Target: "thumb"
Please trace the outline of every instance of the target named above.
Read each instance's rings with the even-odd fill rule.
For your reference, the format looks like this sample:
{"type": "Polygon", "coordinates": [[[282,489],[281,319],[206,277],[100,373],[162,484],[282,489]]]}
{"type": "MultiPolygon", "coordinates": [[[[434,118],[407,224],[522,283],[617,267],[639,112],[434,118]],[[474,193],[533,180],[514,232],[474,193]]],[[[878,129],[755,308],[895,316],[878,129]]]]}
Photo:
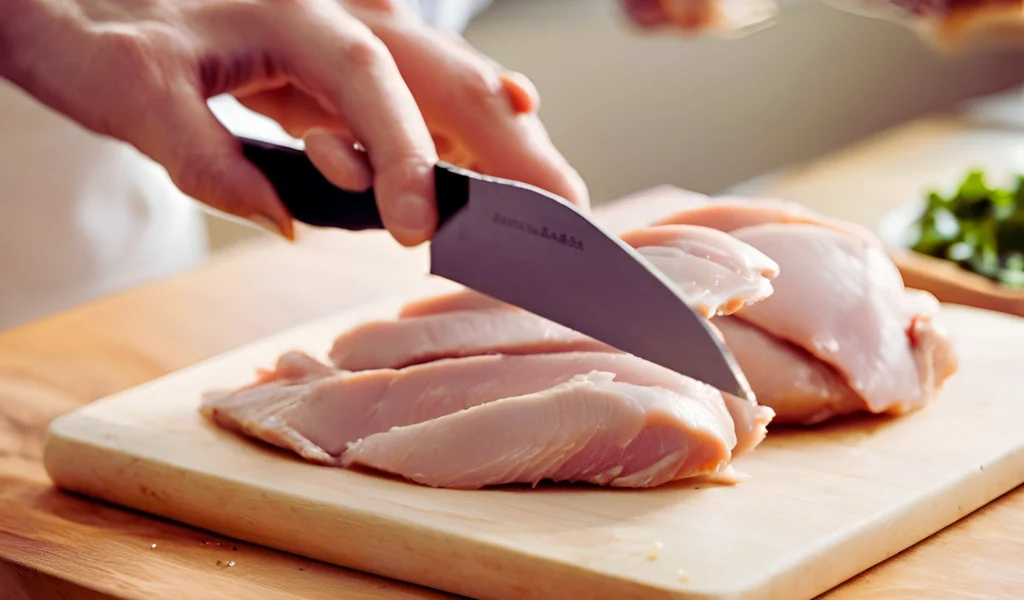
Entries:
{"type": "Polygon", "coordinates": [[[248,220],[277,232],[287,239],[294,239],[292,217],[280,201],[273,187],[263,174],[244,156],[240,143],[216,118],[207,105],[198,95],[168,99],[162,111],[153,111],[155,118],[147,119],[146,126],[137,129],[132,142],[139,150],[163,166],[176,186],[185,194],[217,210],[248,220]]]}

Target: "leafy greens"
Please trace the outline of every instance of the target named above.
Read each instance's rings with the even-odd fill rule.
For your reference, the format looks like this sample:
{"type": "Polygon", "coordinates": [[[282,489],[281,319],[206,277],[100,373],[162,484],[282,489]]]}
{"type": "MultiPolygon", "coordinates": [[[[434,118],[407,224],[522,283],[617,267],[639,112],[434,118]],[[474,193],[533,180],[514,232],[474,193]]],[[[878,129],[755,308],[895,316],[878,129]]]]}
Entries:
{"type": "Polygon", "coordinates": [[[961,267],[1011,287],[1024,288],[1024,175],[1017,176],[1014,189],[1003,189],[991,187],[986,183],[983,170],[970,171],[952,196],[946,197],[935,191],[928,193],[925,210],[917,222],[918,239],[910,248],[916,252],[954,262],[961,267]]]}

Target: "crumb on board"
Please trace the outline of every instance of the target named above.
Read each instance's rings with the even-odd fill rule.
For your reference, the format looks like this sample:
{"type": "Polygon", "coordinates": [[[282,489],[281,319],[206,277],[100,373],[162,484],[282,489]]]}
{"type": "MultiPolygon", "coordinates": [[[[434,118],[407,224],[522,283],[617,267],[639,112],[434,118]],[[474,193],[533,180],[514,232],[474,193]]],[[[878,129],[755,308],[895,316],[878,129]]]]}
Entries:
{"type": "Polygon", "coordinates": [[[678,575],[680,581],[685,583],[689,581],[690,579],[686,575],[684,570],[682,569],[678,569],[677,572],[677,577],[678,575]]]}
{"type": "Polygon", "coordinates": [[[654,541],[654,549],[648,554],[647,558],[652,561],[657,560],[659,556],[660,552],[663,547],[663,543],[659,541],[654,541]]]}
{"type": "Polygon", "coordinates": [[[151,544],[151,548],[154,549],[158,548],[156,543],[152,543],[154,544],[151,544]]]}

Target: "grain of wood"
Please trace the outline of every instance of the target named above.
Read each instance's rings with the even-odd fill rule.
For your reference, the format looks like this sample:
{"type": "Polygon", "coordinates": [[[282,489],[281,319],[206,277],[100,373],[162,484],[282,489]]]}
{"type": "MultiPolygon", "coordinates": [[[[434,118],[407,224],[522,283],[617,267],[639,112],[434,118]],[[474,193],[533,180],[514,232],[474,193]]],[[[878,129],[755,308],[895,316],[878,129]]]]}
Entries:
{"type": "Polygon", "coordinates": [[[926,290],[932,293],[942,302],[971,306],[997,311],[1024,317],[1024,289],[1012,288],[992,281],[980,275],[968,271],[951,262],[908,251],[894,253],[894,259],[907,286],[926,290]]]}
{"type": "Polygon", "coordinates": [[[451,596],[242,543],[55,490],[41,465],[43,435],[51,419],[96,399],[142,383],[276,331],[331,312],[335,307],[367,302],[418,282],[403,269],[417,269],[415,258],[405,264],[395,258],[409,252],[378,236],[361,245],[379,249],[380,265],[366,255],[329,254],[275,241],[244,244],[195,271],[174,279],[138,289],[0,334],[0,597],[4,599],[56,597],[90,600],[97,598],[338,598],[435,598],[451,596]],[[235,561],[235,567],[218,568],[216,561],[235,561]]]}

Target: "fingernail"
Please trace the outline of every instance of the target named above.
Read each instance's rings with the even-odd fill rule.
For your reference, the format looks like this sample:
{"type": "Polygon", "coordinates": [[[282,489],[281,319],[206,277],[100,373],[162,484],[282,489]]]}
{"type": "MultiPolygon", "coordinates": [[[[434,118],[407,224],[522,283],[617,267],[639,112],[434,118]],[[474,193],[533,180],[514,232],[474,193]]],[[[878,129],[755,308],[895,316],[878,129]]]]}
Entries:
{"type": "Polygon", "coordinates": [[[406,194],[398,198],[389,212],[395,227],[412,236],[421,236],[432,226],[433,214],[433,208],[427,199],[415,194],[406,194]]]}
{"type": "Polygon", "coordinates": [[[257,226],[275,235],[277,235],[289,240],[293,240],[293,233],[290,227],[283,227],[278,223],[272,219],[262,214],[256,214],[249,217],[250,221],[257,226]]]}
{"type": "Polygon", "coordinates": [[[502,73],[501,79],[504,90],[512,105],[515,114],[527,114],[536,112],[539,107],[539,94],[535,86],[526,76],[516,72],[502,73]]]}

